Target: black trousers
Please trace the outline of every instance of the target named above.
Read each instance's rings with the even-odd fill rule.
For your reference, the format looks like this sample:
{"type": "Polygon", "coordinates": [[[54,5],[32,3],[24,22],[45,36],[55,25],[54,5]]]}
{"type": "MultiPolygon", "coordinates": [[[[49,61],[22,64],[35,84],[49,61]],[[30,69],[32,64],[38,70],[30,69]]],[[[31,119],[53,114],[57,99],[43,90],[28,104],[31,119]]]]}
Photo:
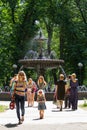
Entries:
{"type": "Polygon", "coordinates": [[[68,107],[69,109],[71,104],[70,99],[70,95],[67,95],[66,93],[65,97],[65,101],[64,99],[65,104],[65,108],[67,108],[68,107]]]}
{"type": "Polygon", "coordinates": [[[23,96],[15,95],[15,99],[16,107],[16,111],[18,119],[20,120],[20,116],[23,116],[24,116],[25,112],[25,96],[23,96]],[[21,115],[20,114],[21,112],[21,115]]]}

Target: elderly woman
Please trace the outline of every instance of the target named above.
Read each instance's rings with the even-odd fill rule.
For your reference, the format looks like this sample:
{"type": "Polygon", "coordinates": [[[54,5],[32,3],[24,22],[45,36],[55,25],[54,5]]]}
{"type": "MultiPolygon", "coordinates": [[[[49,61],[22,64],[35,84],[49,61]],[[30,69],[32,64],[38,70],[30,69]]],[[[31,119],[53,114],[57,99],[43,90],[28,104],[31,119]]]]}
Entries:
{"type": "Polygon", "coordinates": [[[20,123],[21,125],[24,120],[25,108],[25,90],[27,85],[26,76],[24,72],[25,71],[19,71],[18,76],[18,78],[15,83],[14,88],[14,92],[13,96],[15,96],[16,109],[17,115],[19,121],[19,125],[20,123]],[[21,110],[21,114],[20,116],[20,112],[21,110]]]}
{"type": "Polygon", "coordinates": [[[76,110],[77,109],[78,95],[78,91],[77,87],[79,86],[78,81],[77,77],[76,79],[76,74],[74,72],[71,76],[70,85],[71,88],[70,93],[70,99],[72,107],[72,110],[76,110]]]}

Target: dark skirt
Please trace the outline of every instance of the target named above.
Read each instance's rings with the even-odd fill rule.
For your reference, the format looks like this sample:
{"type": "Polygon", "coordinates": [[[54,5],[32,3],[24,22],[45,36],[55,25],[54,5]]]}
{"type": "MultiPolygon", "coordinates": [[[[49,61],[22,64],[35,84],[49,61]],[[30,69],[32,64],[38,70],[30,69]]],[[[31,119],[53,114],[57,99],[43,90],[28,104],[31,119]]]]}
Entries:
{"type": "Polygon", "coordinates": [[[44,103],[38,103],[38,110],[45,110],[46,108],[46,104],[44,103]]]}

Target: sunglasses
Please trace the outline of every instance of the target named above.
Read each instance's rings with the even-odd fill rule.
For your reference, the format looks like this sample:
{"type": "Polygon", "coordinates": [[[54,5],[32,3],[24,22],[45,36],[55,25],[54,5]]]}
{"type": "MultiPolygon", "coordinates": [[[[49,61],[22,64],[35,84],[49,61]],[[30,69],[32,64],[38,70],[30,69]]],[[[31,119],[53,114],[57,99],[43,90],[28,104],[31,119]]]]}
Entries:
{"type": "Polygon", "coordinates": [[[42,92],[43,91],[39,91],[40,95],[42,92]]]}
{"type": "Polygon", "coordinates": [[[19,74],[19,76],[23,76],[25,75],[19,74]]]}

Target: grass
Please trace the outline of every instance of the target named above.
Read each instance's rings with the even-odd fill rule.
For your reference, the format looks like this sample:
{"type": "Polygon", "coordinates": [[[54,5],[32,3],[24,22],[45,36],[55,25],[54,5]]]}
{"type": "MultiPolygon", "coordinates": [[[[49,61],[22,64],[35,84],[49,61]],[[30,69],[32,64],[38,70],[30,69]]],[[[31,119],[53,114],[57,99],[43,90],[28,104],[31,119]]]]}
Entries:
{"type": "Polygon", "coordinates": [[[6,111],[8,108],[8,106],[4,105],[0,105],[0,113],[6,111]]]}
{"type": "Polygon", "coordinates": [[[87,99],[84,99],[84,103],[78,106],[81,108],[85,110],[87,110],[87,99]]]}

